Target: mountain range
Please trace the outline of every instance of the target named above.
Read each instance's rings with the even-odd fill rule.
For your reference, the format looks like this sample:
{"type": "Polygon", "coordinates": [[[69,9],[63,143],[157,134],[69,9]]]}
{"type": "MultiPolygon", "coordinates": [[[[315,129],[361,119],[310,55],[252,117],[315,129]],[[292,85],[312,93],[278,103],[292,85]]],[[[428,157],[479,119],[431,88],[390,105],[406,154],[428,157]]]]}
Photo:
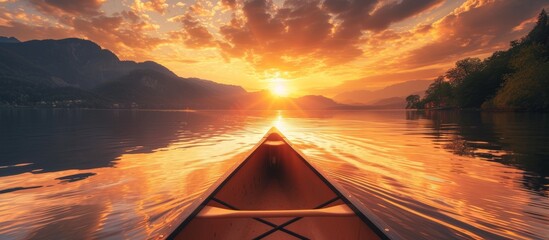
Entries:
{"type": "Polygon", "coordinates": [[[406,106],[405,98],[412,94],[422,95],[427,88],[432,82],[432,80],[413,80],[399,83],[377,90],[359,90],[344,92],[336,95],[332,98],[339,102],[347,104],[359,104],[374,105],[399,106],[403,107],[406,106]]]}
{"type": "MultiPolygon", "coordinates": [[[[239,86],[217,83],[212,81],[195,78],[182,78],[160,64],[150,61],[143,62],[121,61],[115,54],[91,41],[73,38],[57,40],[34,40],[22,42],[12,37],[0,37],[0,105],[18,106],[80,107],[103,108],[180,108],[203,109],[326,109],[349,108],[348,103],[366,103],[379,106],[403,108],[405,102],[394,98],[404,96],[414,92],[395,92],[401,95],[395,95],[389,92],[396,89],[400,86],[389,87],[378,91],[359,91],[343,93],[336,96],[335,101],[326,97],[309,95],[297,98],[273,98],[268,91],[248,92],[239,86]],[[379,99],[382,97],[389,98],[377,103],[365,100],[379,99]]],[[[410,86],[419,82],[411,82],[403,85],[410,86]]]]}

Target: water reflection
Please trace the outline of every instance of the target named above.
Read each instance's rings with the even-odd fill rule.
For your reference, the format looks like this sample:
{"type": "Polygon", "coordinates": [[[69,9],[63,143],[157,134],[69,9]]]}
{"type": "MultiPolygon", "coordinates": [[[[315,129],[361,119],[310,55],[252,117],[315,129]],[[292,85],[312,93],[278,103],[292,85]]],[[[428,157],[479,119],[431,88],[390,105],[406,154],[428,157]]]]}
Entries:
{"type": "Polygon", "coordinates": [[[61,183],[67,183],[84,180],[85,179],[91,176],[97,175],[94,173],[81,173],[79,174],[75,174],[56,178],[56,180],[61,180],[61,183]]]}
{"type": "Polygon", "coordinates": [[[474,150],[467,141],[461,138],[457,135],[454,135],[448,143],[444,145],[444,148],[454,153],[455,154],[462,156],[475,156],[474,150]]]}
{"type": "MultiPolygon", "coordinates": [[[[548,233],[545,228],[549,213],[549,203],[546,197],[547,189],[527,186],[535,182],[526,177],[546,173],[547,168],[534,170],[526,167],[527,163],[509,164],[499,160],[517,156],[512,148],[507,148],[491,136],[487,129],[496,128],[497,124],[474,121],[479,118],[475,115],[460,115],[453,112],[437,112],[425,117],[425,113],[394,111],[379,111],[375,112],[334,112],[328,120],[293,118],[286,118],[287,125],[292,126],[287,134],[294,143],[319,166],[337,179],[398,232],[413,239],[482,238],[491,239],[506,238],[519,239],[542,238],[548,233]],[[467,130],[474,133],[489,135],[475,138],[461,133],[467,130]]],[[[532,149],[525,149],[523,158],[514,158],[519,162],[528,159],[543,162],[548,155],[543,154],[548,134],[529,132],[518,129],[516,133],[538,136],[532,143],[532,149]]],[[[501,127],[525,126],[512,120],[501,127]]],[[[542,120],[539,125],[548,124],[542,120]]],[[[498,119],[498,115],[489,117],[498,119]]],[[[547,178],[539,176],[538,180],[547,178]]]]}
{"type": "Polygon", "coordinates": [[[519,168],[524,171],[524,186],[543,196],[547,196],[549,188],[549,146],[546,139],[549,134],[549,114],[533,113],[514,113],[510,112],[500,113],[484,113],[473,111],[458,112],[454,111],[428,111],[424,112],[410,111],[406,118],[415,120],[427,119],[432,121],[432,127],[436,134],[445,135],[451,138],[444,141],[451,141],[446,144],[447,149],[457,154],[473,155],[484,160],[494,161],[519,168]]]}
{"type": "Polygon", "coordinates": [[[493,239],[502,238],[525,239],[547,237],[546,224],[549,220],[548,179],[548,158],[549,123],[546,115],[400,111],[218,112],[53,110],[9,109],[0,112],[0,239],[65,238],[122,238],[143,239],[161,236],[178,223],[181,212],[246,153],[272,125],[277,126],[317,166],[332,176],[396,231],[411,239],[484,238],[493,239]]]}
{"type": "Polygon", "coordinates": [[[116,237],[144,238],[157,235],[170,224],[175,216],[224,172],[244,152],[252,146],[263,133],[263,129],[243,128],[254,116],[208,112],[189,113],[185,112],[61,110],[8,110],[0,110],[1,126],[0,153],[0,239],[51,238],[72,238],[84,236],[93,238],[116,237]],[[59,235],[64,226],[71,228],[59,235]]]}
{"type": "Polygon", "coordinates": [[[237,118],[230,119],[220,118],[214,114],[190,113],[186,112],[138,111],[98,111],[51,109],[22,111],[16,110],[5,110],[0,112],[2,121],[0,128],[3,136],[0,140],[0,154],[2,158],[0,176],[10,175],[33,171],[42,172],[61,171],[71,169],[90,169],[113,166],[117,158],[126,152],[139,153],[149,153],[157,149],[165,147],[177,139],[197,138],[208,138],[241,127],[244,121],[237,118]]]}

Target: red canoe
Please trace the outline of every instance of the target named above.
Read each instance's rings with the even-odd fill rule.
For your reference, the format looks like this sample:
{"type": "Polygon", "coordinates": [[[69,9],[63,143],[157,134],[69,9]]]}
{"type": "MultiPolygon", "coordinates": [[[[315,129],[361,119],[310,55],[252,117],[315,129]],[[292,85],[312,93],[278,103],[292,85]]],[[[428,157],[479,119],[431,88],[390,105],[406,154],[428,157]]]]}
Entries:
{"type": "Polygon", "coordinates": [[[291,144],[274,126],[250,152],[244,160],[235,166],[190,207],[184,214],[182,223],[169,235],[167,239],[400,239],[397,235],[375,217],[348,193],[325,175],[313,167],[303,154],[293,148],[291,144]]]}

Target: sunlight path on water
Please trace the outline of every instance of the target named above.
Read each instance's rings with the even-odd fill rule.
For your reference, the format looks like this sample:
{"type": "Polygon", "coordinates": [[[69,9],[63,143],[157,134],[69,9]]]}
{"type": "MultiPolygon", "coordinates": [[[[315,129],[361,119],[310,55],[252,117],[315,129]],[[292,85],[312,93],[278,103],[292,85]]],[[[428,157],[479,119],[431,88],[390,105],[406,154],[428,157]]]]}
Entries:
{"type": "Polygon", "coordinates": [[[332,177],[395,231],[409,239],[443,239],[454,238],[477,239],[542,239],[549,235],[546,225],[549,220],[549,172],[546,161],[549,157],[549,125],[546,115],[422,113],[399,111],[228,112],[222,111],[103,111],[81,110],[19,110],[0,111],[0,239],[75,238],[115,238],[146,239],[164,236],[181,221],[180,214],[233,165],[239,162],[272,126],[277,127],[319,169],[332,177]]]}
{"type": "MultiPolygon", "coordinates": [[[[547,189],[539,193],[523,188],[525,175],[532,174],[479,156],[456,155],[446,148],[458,133],[455,124],[449,124],[435,134],[429,122],[422,126],[417,126],[418,121],[410,121],[405,118],[393,119],[390,112],[383,115],[387,118],[376,118],[385,113],[376,113],[364,114],[362,119],[356,120],[354,114],[337,119],[337,115],[326,121],[318,121],[314,119],[292,118],[284,119],[288,138],[319,168],[327,172],[353,193],[367,206],[378,214],[404,236],[413,236],[418,233],[424,237],[434,238],[463,237],[478,239],[483,238],[504,238],[521,239],[542,238],[548,234],[545,224],[549,213],[549,202],[547,198],[547,189]]],[[[490,150],[494,156],[508,156],[506,151],[497,151],[490,150]]],[[[484,148],[475,150],[479,152],[485,152],[484,148]]]]}

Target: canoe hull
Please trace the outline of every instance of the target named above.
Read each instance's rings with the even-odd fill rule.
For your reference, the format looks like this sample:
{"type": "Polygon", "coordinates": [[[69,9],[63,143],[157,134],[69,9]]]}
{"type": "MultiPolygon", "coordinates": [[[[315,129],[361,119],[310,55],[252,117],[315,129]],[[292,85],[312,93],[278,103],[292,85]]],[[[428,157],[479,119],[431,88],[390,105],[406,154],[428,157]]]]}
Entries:
{"type": "Polygon", "coordinates": [[[359,209],[349,200],[348,196],[311,165],[276,129],[271,129],[245,159],[227,176],[204,196],[194,210],[168,239],[318,239],[388,239],[387,235],[359,209]],[[225,216],[217,214],[212,209],[220,213],[227,212],[225,216]],[[334,212],[326,211],[331,208],[334,212]]]}

